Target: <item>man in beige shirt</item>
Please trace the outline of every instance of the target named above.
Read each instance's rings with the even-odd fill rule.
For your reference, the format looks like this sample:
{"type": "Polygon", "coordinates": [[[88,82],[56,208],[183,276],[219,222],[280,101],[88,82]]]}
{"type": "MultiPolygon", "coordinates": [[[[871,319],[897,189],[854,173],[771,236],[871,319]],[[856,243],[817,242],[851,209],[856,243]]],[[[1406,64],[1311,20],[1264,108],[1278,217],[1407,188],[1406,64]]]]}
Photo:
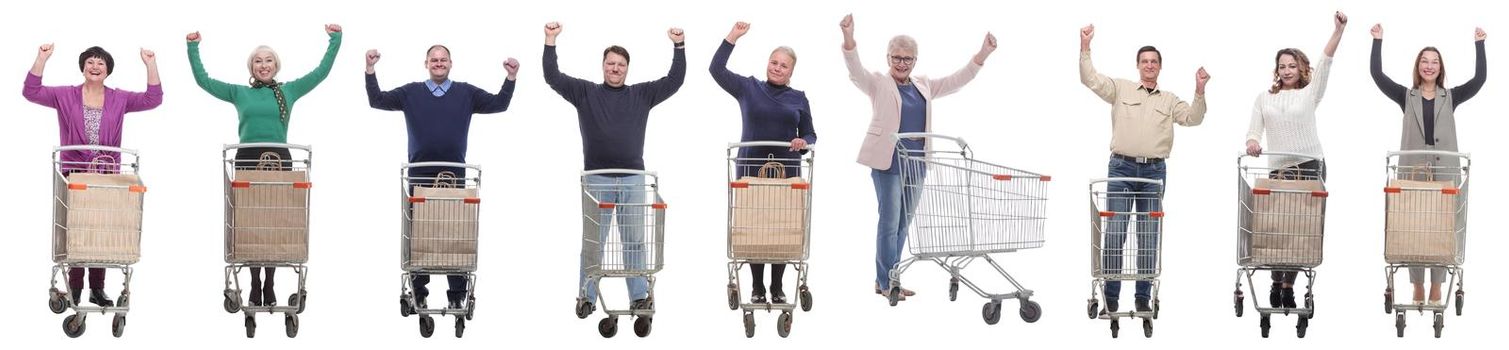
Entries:
{"type": "MultiPolygon", "coordinates": [[[[1091,62],[1090,43],[1094,35],[1094,26],[1081,28],[1080,55],[1080,81],[1103,100],[1112,105],[1112,141],[1108,177],[1141,178],[1157,182],[1112,181],[1107,185],[1107,206],[1109,211],[1121,213],[1133,212],[1150,213],[1160,211],[1162,186],[1166,173],[1164,160],[1169,155],[1173,139],[1173,124],[1194,126],[1202,123],[1206,110],[1204,91],[1210,77],[1202,67],[1196,72],[1196,90],[1193,104],[1187,103],[1171,93],[1160,90],[1157,82],[1162,66],[1161,52],[1151,46],[1144,46],[1137,52],[1138,81],[1111,78],[1098,73],[1091,62]]],[[[1160,219],[1151,215],[1137,215],[1135,268],[1122,270],[1123,261],[1130,261],[1123,252],[1129,218],[1126,214],[1113,217],[1104,229],[1100,274],[1116,276],[1115,280],[1107,279],[1104,289],[1106,302],[1104,313],[1117,312],[1121,280],[1136,280],[1136,312],[1153,312],[1152,279],[1156,277],[1157,249],[1160,219]]]]}

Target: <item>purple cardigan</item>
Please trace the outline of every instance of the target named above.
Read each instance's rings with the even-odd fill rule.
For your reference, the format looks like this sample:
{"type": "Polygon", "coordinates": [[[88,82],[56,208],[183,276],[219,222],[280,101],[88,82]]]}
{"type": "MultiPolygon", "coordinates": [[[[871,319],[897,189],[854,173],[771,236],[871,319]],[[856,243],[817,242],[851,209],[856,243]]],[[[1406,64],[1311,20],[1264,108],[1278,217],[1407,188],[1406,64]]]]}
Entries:
{"type": "MultiPolygon", "coordinates": [[[[27,100],[37,104],[53,108],[58,112],[60,145],[83,145],[88,143],[85,127],[81,86],[42,86],[42,76],[27,73],[22,94],[27,100]]],[[[148,85],[145,93],[127,91],[106,87],[99,133],[100,146],[120,147],[123,119],[126,113],[149,110],[161,105],[163,93],[160,85],[148,85]]],[[[65,152],[61,157],[64,162],[91,162],[96,156],[107,155],[118,159],[119,155],[107,154],[95,154],[91,152],[65,152]]]]}

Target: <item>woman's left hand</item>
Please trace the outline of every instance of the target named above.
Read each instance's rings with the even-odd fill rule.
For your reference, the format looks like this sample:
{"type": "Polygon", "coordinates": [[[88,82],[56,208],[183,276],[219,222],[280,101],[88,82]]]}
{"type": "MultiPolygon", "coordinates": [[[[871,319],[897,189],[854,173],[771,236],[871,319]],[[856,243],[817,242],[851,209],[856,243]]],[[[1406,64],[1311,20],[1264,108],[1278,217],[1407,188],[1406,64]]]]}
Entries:
{"type": "Polygon", "coordinates": [[[329,24],[325,25],[325,30],[328,34],[332,34],[338,32],[342,32],[342,28],[340,25],[336,24],[329,24]]]}

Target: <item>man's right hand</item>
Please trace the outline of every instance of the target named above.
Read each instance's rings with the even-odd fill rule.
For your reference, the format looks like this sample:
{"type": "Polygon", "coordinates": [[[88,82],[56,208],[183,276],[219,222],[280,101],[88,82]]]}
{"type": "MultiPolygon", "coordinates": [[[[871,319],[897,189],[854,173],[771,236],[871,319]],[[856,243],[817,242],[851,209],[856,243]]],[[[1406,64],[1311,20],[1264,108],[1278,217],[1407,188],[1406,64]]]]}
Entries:
{"type": "Polygon", "coordinates": [[[562,25],[558,22],[550,22],[545,25],[544,30],[546,38],[546,44],[553,46],[555,42],[556,37],[562,32],[562,25]]]}
{"type": "Polygon", "coordinates": [[[1094,36],[1094,25],[1090,24],[1080,29],[1080,37],[1081,51],[1090,51],[1090,44],[1094,36]]]}
{"type": "Polygon", "coordinates": [[[365,53],[366,69],[367,74],[373,74],[375,66],[380,60],[381,56],[379,51],[373,49],[369,50],[365,53]]]}

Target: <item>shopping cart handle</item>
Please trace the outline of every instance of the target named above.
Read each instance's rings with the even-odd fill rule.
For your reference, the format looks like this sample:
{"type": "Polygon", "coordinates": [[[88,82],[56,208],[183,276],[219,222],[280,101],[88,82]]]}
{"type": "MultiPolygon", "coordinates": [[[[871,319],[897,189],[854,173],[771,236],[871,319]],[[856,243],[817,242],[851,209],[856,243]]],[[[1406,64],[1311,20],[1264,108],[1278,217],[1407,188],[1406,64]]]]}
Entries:
{"type": "MultiPolygon", "coordinates": [[[[791,142],[787,141],[752,141],[748,142],[738,142],[728,143],[728,148],[732,149],[737,148],[760,147],[784,147],[788,148],[791,147],[791,142]]],[[[803,149],[810,150],[814,150],[816,145],[809,144],[803,149]]]]}
{"type": "Polygon", "coordinates": [[[115,147],[95,145],[70,145],[66,146],[55,147],[55,152],[78,151],[89,151],[112,152],[136,155],[137,151],[133,149],[128,149],[115,147]]]}
{"type": "Polygon", "coordinates": [[[1106,182],[1139,182],[1144,183],[1162,185],[1164,180],[1157,180],[1141,178],[1127,177],[1113,177],[1109,178],[1092,179],[1090,182],[1092,184],[1106,182]]]}
{"type": "Polygon", "coordinates": [[[243,143],[239,144],[225,144],[223,150],[227,151],[245,148],[283,148],[296,149],[308,152],[312,148],[308,145],[304,145],[281,143],[243,143]]]}
{"type": "Polygon", "coordinates": [[[1470,153],[1434,150],[1407,150],[1405,151],[1394,151],[1388,152],[1388,157],[1411,155],[1429,155],[1444,156],[1464,158],[1470,158],[1470,153]]]}
{"type": "Polygon", "coordinates": [[[476,165],[456,162],[441,162],[437,161],[435,162],[425,162],[405,163],[400,166],[401,170],[404,170],[412,168],[439,167],[449,167],[466,168],[480,171],[480,165],[476,165]]]}
{"type": "Polygon", "coordinates": [[[962,148],[967,148],[967,143],[963,138],[934,133],[898,133],[893,135],[894,139],[899,142],[900,140],[914,138],[934,138],[951,140],[958,144],[962,148]]]}
{"type": "Polygon", "coordinates": [[[1322,160],[1324,159],[1318,156],[1300,153],[1288,152],[1283,152],[1263,151],[1257,156],[1253,156],[1243,152],[1239,153],[1239,157],[1251,157],[1255,158],[1261,156],[1276,156],[1295,157],[1310,160],[1322,160]]]}
{"type": "Polygon", "coordinates": [[[624,175],[642,175],[656,177],[658,173],[651,171],[628,169],[599,169],[595,170],[582,171],[582,176],[597,175],[623,174],[624,175]]]}

